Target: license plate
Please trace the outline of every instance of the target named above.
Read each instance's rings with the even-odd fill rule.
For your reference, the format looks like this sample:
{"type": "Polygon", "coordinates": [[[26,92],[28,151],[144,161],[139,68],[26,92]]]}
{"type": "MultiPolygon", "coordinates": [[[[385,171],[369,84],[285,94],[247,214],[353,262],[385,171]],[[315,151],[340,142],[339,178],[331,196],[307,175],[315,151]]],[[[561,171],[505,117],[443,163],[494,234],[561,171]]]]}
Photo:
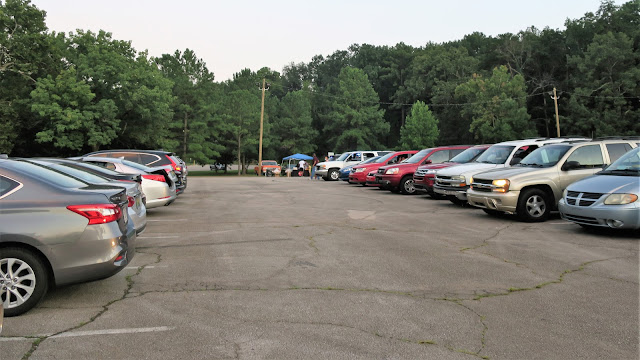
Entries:
{"type": "Polygon", "coordinates": [[[448,190],[446,190],[438,189],[434,191],[437,193],[448,195],[455,195],[459,192],[448,190]]]}

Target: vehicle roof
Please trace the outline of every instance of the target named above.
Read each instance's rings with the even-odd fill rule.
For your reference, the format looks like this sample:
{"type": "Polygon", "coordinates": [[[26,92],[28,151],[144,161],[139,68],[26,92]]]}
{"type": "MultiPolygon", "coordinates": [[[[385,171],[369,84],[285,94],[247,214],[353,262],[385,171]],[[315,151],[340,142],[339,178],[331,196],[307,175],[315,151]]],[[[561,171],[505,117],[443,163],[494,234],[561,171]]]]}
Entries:
{"type": "Polygon", "coordinates": [[[565,141],[578,140],[590,140],[590,138],[582,137],[562,137],[558,138],[536,138],[516,140],[513,140],[497,143],[493,145],[516,145],[514,146],[521,145],[532,144],[532,145],[540,143],[556,143],[565,141]]]}
{"type": "Polygon", "coordinates": [[[109,149],[107,150],[101,150],[92,152],[85,154],[85,156],[87,155],[99,153],[112,152],[122,152],[143,153],[148,153],[158,155],[166,155],[175,156],[177,155],[173,152],[161,150],[151,150],[129,149],[109,149]]]}

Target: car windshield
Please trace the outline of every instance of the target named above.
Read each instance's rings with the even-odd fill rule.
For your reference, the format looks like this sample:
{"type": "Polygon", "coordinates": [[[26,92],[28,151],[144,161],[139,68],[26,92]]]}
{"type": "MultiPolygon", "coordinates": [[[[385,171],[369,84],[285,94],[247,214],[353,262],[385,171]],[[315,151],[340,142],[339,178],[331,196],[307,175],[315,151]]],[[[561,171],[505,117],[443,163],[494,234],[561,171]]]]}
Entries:
{"type": "Polygon", "coordinates": [[[263,161],[263,165],[277,166],[278,165],[276,161],[263,161]]]}
{"type": "Polygon", "coordinates": [[[397,153],[392,153],[394,152],[387,154],[379,158],[376,162],[377,163],[383,163],[387,161],[389,159],[393,157],[397,153]]]}
{"type": "Polygon", "coordinates": [[[37,163],[62,172],[68,175],[70,175],[79,179],[90,183],[99,184],[108,183],[110,180],[100,176],[89,173],[89,172],[78,169],[65,164],[56,163],[52,163],[45,161],[35,160],[33,161],[37,163]]]}
{"type": "Polygon", "coordinates": [[[373,157],[366,160],[360,163],[361,164],[377,163],[377,159],[378,160],[380,159],[379,155],[378,157],[373,157]]]}
{"type": "Polygon", "coordinates": [[[472,161],[475,159],[487,149],[488,148],[482,148],[472,147],[465,150],[454,157],[448,162],[463,163],[467,163],[472,161]]]}
{"type": "Polygon", "coordinates": [[[407,159],[406,159],[400,163],[413,163],[413,164],[421,162],[424,157],[430,153],[433,149],[429,148],[430,149],[424,149],[407,159]]]}
{"type": "Polygon", "coordinates": [[[479,163],[498,164],[504,164],[515,147],[516,146],[504,145],[493,145],[480,155],[475,161],[479,163]]]}
{"type": "Polygon", "coordinates": [[[80,180],[39,164],[34,163],[21,160],[17,160],[11,163],[12,167],[19,171],[36,178],[43,179],[60,187],[69,188],[81,188],[87,186],[88,184],[80,180]]]}
{"type": "Polygon", "coordinates": [[[621,175],[636,176],[640,176],[640,148],[636,148],[628,152],[606,168],[606,169],[598,173],[602,175],[621,175]]]}
{"type": "Polygon", "coordinates": [[[517,166],[534,167],[550,167],[556,165],[560,160],[572,146],[570,145],[548,145],[539,148],[535,150],[528,155],[523,159],[521,161],[517,166]]]}
{"type": "Polygon", "coordinates": [[[150,168],[144,165],[127,160],[122,160],[122,164],[129,166],[142,171],[148,172],[152,171],[150,168]]]}

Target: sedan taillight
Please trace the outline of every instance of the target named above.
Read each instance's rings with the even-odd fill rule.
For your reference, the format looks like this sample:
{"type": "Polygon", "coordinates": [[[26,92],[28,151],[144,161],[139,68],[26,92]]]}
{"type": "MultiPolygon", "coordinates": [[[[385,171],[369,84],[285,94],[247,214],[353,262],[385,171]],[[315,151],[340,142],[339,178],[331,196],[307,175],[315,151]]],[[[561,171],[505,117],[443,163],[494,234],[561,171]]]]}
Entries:
{"type": "Polygon", "coordinates": [[[88,205],[73,205],[67,206],[67,209],[85,217],[89,220],[88,225],[97,224],[103,224],[119,220],[122,216],[122,210],[118,205],[112,204],[92,204],[88,205]]]}
{"type": "Polygon", "coordinates": [[[134,197],[128,196],[127,195],[128,201],[128,207],[133,207],[135,203],[135,201],[134,197]]]}
{"type": "Polygon", "coordinates": [[[150,180],[158,181],[162,182],[166,182],[165,177],[161,175],[151,174],[145,174],[147,175],[142,175],[143,178],[150,180]]]}

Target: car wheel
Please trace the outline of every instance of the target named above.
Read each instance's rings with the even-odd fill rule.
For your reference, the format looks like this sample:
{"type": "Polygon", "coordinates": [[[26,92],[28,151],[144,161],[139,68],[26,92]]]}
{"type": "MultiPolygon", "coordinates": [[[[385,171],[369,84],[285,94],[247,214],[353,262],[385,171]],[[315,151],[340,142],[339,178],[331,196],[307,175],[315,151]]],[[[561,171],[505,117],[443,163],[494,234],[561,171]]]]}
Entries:
{"type": "Polygon", "coordinates": [[[339,178],[339,173],[337,170],[333,169],[331,169],[330,171],[329,169],[328,176],[329,180],[333,181],[337,181],[339,178]]]}
{"type": "Polygon", "coordinates": [[[521,220],[527,222],[540,222],[544,221],[548,218],[550,211],[548,196],[543,190],[536,188],[530,188],[522,192],[518,200],[518,204],[516,209],[517,217],[521,220]]]}
{"type": "Polygon", "coordinates": [[[48,279],[46,267],[41,259],[31,251],[20,248],[4,248],[0,250],[0,300],[4,306],[5,312],[5,316],[16,316],[25,313],[36,305],[44,296],[48,289],[48,279]]]}
{"type": "Polygon", "coordinates": [[[408,176],[402,179],[399,187],[402,194],[406,195],[410,195],[415,194],[416,190],[415,191],[414,181],[412,176],[408,176]]]}

